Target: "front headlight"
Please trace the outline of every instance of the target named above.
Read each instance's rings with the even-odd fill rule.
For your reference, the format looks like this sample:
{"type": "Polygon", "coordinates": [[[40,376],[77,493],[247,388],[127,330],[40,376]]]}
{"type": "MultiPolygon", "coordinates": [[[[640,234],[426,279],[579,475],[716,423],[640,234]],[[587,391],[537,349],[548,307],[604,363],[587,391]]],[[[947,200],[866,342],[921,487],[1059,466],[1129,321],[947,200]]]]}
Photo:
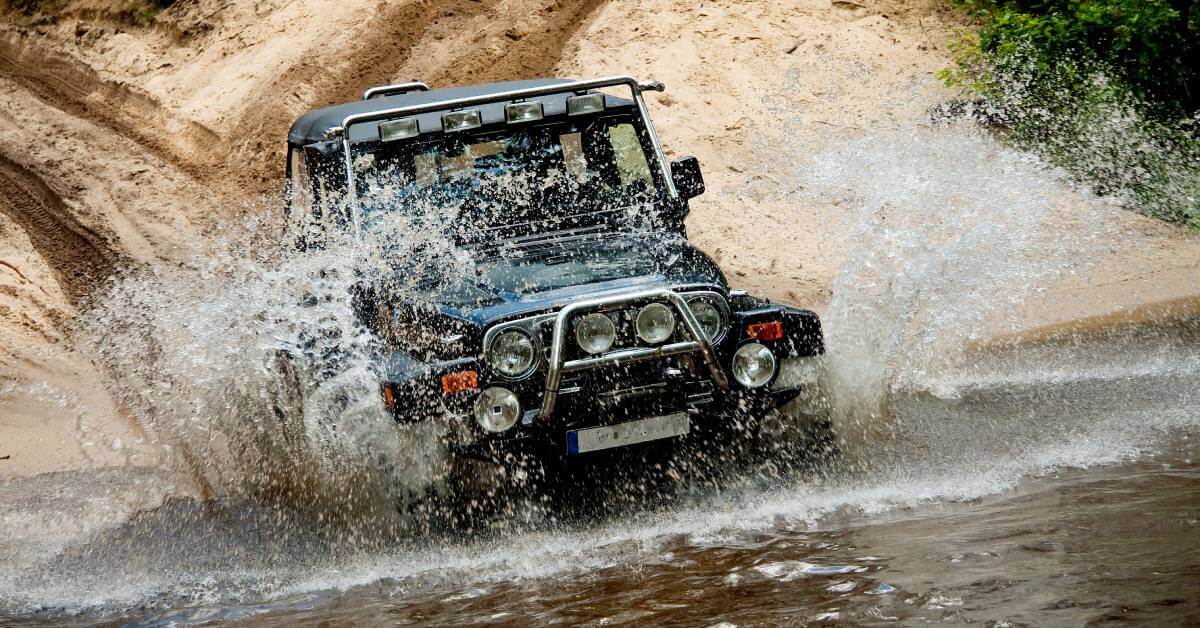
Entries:
{"type": "Polygon", "coordinates": [[[501,333],[492,340],[487,350],[487,361],[495,370],[508,377],[517,377],[526,373],[532,368],[536,356],[536,352],[530,337],[523,332],[515,330],[509,330],[501,333]]]}
{"type": "Polygon", "coordinates": [[[675,325],[675,317],[668,306],[660,303],[652,303],[642,308],[638,313],[635,320],[635,328],[638,336],[647,343],[658,344],[667,340],[673,332],[675,325]]]}
{"type": "Polygon", "coordinates": [[[580,347],[585,351],[591,354],[598,354],[607,351],[615,341],[615,325],[609,316],[599,313],[593,313],[582,317],[578,322],[576,328],[576,340],[580,347]]]}
{"type": "Polygon", "coordinates": [[[503,432],[514,426],[520,415],[520,404],[518,399],[512,391],[499,387],[491,387],[484,390],[476,399],[474,406],[474,415],[477,422],[484,430],[496,433],[503,432]]]}
{"type": "Polygon", "coordinates": [[[747,343],[736,350],[732,362],[732,371],[735,378],[741,385],[747,388],[758,388],[767,384],[775,374],[776,368],[776,359],[770,349],[760,343],[747,343]]]}
{"type": "Polygon", "coordinates": [[[689,307],[709,342],[715,343],[723,333],[725,325],[724,317],[718,307],[708,300],[703,298],[695,298],[688,303],[689,307]]]}

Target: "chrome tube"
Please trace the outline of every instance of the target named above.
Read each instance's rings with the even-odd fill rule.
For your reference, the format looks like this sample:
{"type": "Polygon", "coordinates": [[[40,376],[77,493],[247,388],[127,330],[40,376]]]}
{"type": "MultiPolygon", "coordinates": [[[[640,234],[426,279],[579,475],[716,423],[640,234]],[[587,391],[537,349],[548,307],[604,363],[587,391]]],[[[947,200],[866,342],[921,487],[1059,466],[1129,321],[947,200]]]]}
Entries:
{"type": "Polygon", "coordinates": [[[621,350],[604,354],[599,357],[576,360],[565,362],[562,367],[563,373],[569,373],[596,368],[676,355],[692,352],[700,349],[699,343],[692,341],[674,343],[657,347],[643,347],[621,350]]]}
{"type": "Polygon", "coordinates": [[[344,160],[347,176],[347,188],[346,201],[344,209],[349,215],[351,222],[351,231],[356,239],[364,237],[359,229],[360,223],[359,216],[360,212],[356,189],[356,183],[353,170],[351,147],[348,132],[342,139],[344,160]]]}
{"type": "Polygon", "coordinates": [[[429,86],[423,82],[419,81],[408,82],[388,85],[374,86],[364,91],[362,95],[362,100],[369,100],[375,97],[406,93],[414,91],[429,91],[429,86]]]}

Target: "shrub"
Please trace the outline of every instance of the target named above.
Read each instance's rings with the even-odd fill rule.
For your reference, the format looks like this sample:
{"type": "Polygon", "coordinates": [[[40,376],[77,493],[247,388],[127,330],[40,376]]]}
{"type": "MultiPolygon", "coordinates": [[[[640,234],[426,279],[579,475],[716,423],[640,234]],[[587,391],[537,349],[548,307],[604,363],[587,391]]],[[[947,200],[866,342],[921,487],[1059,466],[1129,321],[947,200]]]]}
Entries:
{"type": "Polygon", "coordinates": [[[1099,192],[1123,194],[1135,208],[1155,216],[1200,228],[1200,137],[1197,133],[1200,71],[1200,0],[1026,0],[1002,2],[971,0],[955,0],[982,19],[978,36],[966,35],[951,47],[957,66],[941,74],[948,84],[984,96],[988,119],[1003,128],[1010,141],[1043,154],[1079,178],[1092,183],[1099,192]]]}

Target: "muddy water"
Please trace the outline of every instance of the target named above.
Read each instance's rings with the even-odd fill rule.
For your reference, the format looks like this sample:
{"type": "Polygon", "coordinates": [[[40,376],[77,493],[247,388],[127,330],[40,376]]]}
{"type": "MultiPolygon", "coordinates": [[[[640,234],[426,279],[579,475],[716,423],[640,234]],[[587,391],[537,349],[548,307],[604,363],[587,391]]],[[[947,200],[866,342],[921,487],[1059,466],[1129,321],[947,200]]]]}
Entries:
{"type": "MultiPolygon", "coordinates": [[[[977,620],[1061,624],[1124,617],[1157,624],[1200,621],[1200,511],[1200,322],[1182,321],[988,354],[962,349],[1033,291],[1084,267],[1093,247],[1110,245],[1104,229],[1059,230],[1056,203],[1065,198],[1083,224],[1104,225],[1109,205],[1066,187],[1034,160],[961,129],[928,129],[856,140],[835,146],[804,165],[795,194],[844,206],[855,237],[824,320],[830,348],[828,388],[842,441],[839,459],[815,471],[776,479],[731,457],[728,483],[689,486],[672,502],[641,502],[589,520],[526,504],[488,530],[412,531],[393,505],[438,481],[437,434],[399,433],[380,410],[364,360],[376,340],[352,324],[347,286],[361,251],[332,248],[302,259],[219,241],[187,261],[120,282],[81,326],[128,408],[172,451],[190,451],[182,467],[216,496],[208,502],[169,497],[176,467],[46,476],[0,485],[0,622],[201,622],[292,623],[298,621],[472,623],[618,622],[757,623],[977,620]],[[282,411],[284,427],[274,422],[272,356],[304,334],[321,338],[338,363],[320,384],[294,391],[304,406],[282,411]]],[[[368,259],[389,268],[396,260],[368,259]]]]}
{"type": "MultiPolygon", "coordinates": [[[[1200,619],[1200,467],[1188,458],[1168,456],[1093,472],[1067,471],[1025,482],[1012,491],[971,501],[913,508],[891,516],[868,517],[857,513],[832,516],[811,528],[786,526],[718,539],[698,539],[686,534],[660,539],[655,550],[638,554],[637,558],[565,578],[453,583],[424,587],[390,579],[345,590],[285,598],[272,605],[238,609],[237,613],[253,613],[253,623],[289,623],[298,619],[374,623],[663,623],[752,625],[806,622],[875,622],[1006,621],[1012,624],[1078,624],[1092,621],[1129,620],[1145,623],[1186,624],[1200,619]]],[[[198,618],[204,614],[168,613],[170,618],[198,618]]]]}
{"type": "MultiPolygon", "coordinates": [[[[498,532],[396,537],[355,544],[295,512],[259,504],[173,502],[124,521],[108,522],[46,551],[30,550],[26,561],[0,580],[7,594],[6,622],[245,622],[259,625],[314,621],[344,623],[716,623],[993,621],[1014,624],[1070,624],[1113,620],[1177,624],[1200,621],[1200,338],[1200,320],[1161,329],[1137,330],[1006,354],[983,355],[936,389],[897,396],[891,409],[903,427],[876,465],[726,491],[706,488],[672,504],[649,504],[593,522],[539,522],[498,532]],[[1034,373],[1035,367],[1067,353],[1076,359],[1070,377],[1034,373]]],[[[45,487],[8,485],[3,497],[8,504],[46,503],[45,487]]],[[[56,494],[63,518],[78,516],[71,507],[87,496],[56,494]]],[[[151,490],[155,478],[144,476],[125,488],[151,490]]]]}

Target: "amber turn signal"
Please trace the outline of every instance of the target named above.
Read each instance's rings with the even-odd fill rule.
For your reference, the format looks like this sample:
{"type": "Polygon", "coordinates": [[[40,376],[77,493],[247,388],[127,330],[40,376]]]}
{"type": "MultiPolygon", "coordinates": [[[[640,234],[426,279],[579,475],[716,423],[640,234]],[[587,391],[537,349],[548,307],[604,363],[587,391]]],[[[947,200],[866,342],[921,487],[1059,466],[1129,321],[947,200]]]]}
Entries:
{"type": "Polygon", "coordinates": [[[448,394],[478,389],[478,377],[476,371],[470,370],[443,375],[441,379],[443,392],[444,394],[448,394]]]}
{"type": "Polygon", "coordinates": [[[394,391],[390,387],[386,385],[382,387],[382,393],[386,404],[389,409],[394,411],[396,407],[396,400],[394,391]]]}
{"type": "Polygon", "coordinates": [[[783,329],[781,321],[765,322],[752,324],[747,327],[747,335],[751,338],[760,341],[774,341],[783,338],[783,329]]]}

